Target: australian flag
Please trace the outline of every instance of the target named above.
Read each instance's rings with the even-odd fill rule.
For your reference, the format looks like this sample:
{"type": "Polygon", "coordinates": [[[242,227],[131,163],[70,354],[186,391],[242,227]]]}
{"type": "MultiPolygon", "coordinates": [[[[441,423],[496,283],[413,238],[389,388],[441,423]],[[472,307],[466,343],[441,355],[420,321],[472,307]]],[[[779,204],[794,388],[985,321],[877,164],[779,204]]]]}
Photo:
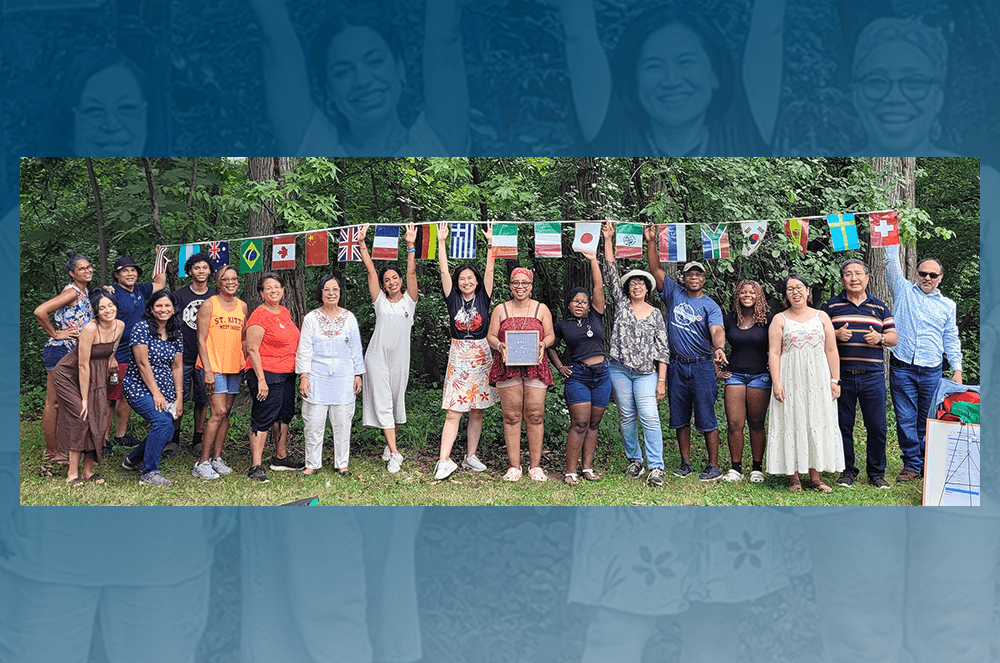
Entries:
{"type": "Polygon", "coordinates": [[[229,241],[214,241],[209,243],[207,252],[212,263],[213,271],[217,271],[221,266],[230,264],[229,249],[229,241]]]}

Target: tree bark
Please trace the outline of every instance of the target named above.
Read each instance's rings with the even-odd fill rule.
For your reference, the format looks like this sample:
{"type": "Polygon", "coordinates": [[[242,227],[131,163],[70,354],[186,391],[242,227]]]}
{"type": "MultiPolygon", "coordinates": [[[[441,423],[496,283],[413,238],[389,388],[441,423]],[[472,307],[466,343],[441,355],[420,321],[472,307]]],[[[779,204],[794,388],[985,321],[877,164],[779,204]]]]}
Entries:
{"type": "MultiPolygon", "coordinates": [[[[140,157],[145,173],[150,200],[151,210],[151,222],[158,245],[163,245],[167,243],[162,230],[159,212],[157,191],[155,182],[153,178],[152,169],[149,157],[140,157]]],[[[171,290],[176,289],[176,280],[174,276],[174,272],[168,271],[169,286],[171,290]]]]}
{"type": "Polygon", "coordinates": [[[185,217],[187,221],[191,221],[193,196],[197,183],[197,179],[198,157],[193,157],[192,174],[190,182],[189,191],[186,203],[186,210],[185,217]]]}
{"type": "Polygon", "coordinates": [[[103,208],[98,184],[91,157],[85,157],[86,164],[95,204],[96,215],[98,227],[99,250],[100,272],[100,283],[102,286],[107,284],[107,247],[104,234],[104,221],[103,208]]]}
{"type": "MultiPolygon", "coordinates": [[[[273,234],[274,228],[273,210],[270,202],[266,202],[250,210],[248,222],[248,236],[253,237],[273,234]]],[[[262,183],[273,179],[275,167],[274,158],[268,157],[248,157],[248,163],[250,179],[255,182],[262,183]]],[[[242,297],[246,302],[251,313],[263,300],[257,290],[262,272],[241,275],[241,282],[242,297]]],[[[231,254],[238,264],[240,259],[241,247],[237,246],[231,254]]],[[[270,268],[270,259],[265,259],[265,267],[270,268]]]]}

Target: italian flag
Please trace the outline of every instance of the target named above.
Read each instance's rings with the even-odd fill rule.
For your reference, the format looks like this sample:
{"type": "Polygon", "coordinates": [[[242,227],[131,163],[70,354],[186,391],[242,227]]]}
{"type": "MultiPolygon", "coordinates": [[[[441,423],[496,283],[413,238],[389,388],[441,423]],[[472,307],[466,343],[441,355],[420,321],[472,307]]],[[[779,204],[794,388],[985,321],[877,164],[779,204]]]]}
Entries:
{"type": "Polygon", "coordinates": [[[561,257],[561,224],[556,222],[535,223],[535,247],[536,257],[561,257]]]}
{"type": "Polygon", "coordinates": [[[517,259],[517,228],[516,224],[504,223],[494,225],[493,238],[493,254],[495,258],[513,259],[517,259]]]}

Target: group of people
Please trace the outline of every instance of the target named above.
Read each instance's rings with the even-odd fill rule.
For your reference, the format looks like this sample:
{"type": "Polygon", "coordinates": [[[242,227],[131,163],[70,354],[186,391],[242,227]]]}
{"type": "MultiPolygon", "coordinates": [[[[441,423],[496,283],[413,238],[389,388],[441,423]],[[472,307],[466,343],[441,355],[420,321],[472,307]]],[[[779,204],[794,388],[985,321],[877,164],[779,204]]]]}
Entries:
{"type": "MultiPolygon", "coordinates": [[[[526,429],[529,479],[546,481],[541,464],[546,396],[555,370],[562,376],[571,425],[566,440],[564,482],[601,481],[594,465],[599,427],[613,392],[617,403],[629,476],[662,487],[666,475],[659,402],[669,399],[669,428],[676,431],[681,461],[672,474],[680,478],[693,474],[691,418],[705,439],[708,462],[698,477],[703,481],[742,481],[745,428],[749,428],[752,482],[764,482],[765,472],[789,476],[789,490],[831,491],[819,473],[838,472],[837,484],[850,488],[859,475],[854,452],[854,424],[859,401],[867,434],[865,471],[872,487],[886,489],[886,396],[883,348],[891,348],[890,379],[903,467],[896,481],[907,482],[922,477],[925,419],[947,355],[956,383],[962,380],[955,304],[938,291],[943,269],[934,258],[918,263],[916,284],[906,281],[894,246],[884,252],[896,311],[868,293],[868,267],[858,259],[846,260],[840,268],[843,290],[816,309],[807,279],[794,273],[782,281],[783,310],[772,315],[760,283],[740,281],[728,313],[704,293],[706,269],[696,260],[682,265],[680,283],[668,278],[661,265],[653,224],[645,227],[647,270],[634,269],[620,276],[614,253],[614,226],[605,221],[603,270],[595,253],[587,253],[594,289],[574,288],[566,296],[567,316],[555,323],[547,305],[532,298],[533,272],[520,266],[510,274],[511,299],[492,307],[495,265],[491,224],[484,227],[488,256],[484,275],[468,262],[450,272],[447,253],[448,223],[437,225],[438,260],[452,339],[441,404],[446,413],[434,477],[443,481],[460,467],[451,457],[463,414],[469,416],[462,468],[480,472],[488,468],[476,455],[486,409],[500,402],[508,461],[504,481],[521,479],[522,422],[526,429]],[[507,334],[535,331],[539,349],[532,363],[508,360],[507,334]],[[724,474],[720,462],[720,432],[715,410],[719,380],[723,380],[730,467],[724,474]],[[614,306],[610,338],[605,340],[606,289],[614,306]],[[665,316],[648,301],[654,291],[664,303],[665,316]]],[[[391,263],[377,270],[366,245],[367,226],[360,227],[360,249],[377,324],[364,352],[356,317],[344,308],[345,286],[337,276],[322,276],[315,292],[320,306],[303,317],[301,331],[283,305],[284,281],[276,272],[264,273],[257,286],[263,301],[252,313],[238,296],[239,274],[233,266],[220,266],[211,289],[212,262],[204,252],[188,259],[185,268],[193,283],[170,294],[161,269],[151,284],[136,284],[141,269],[127,256],[115,263],[116,286],[86,294],[93,268],[85,257],[72,253],[66,267],[72,279],[61,294],[38,307],[35,315],[51,337],[44,353],[52,402],[45,412],[47,455],[62,462],[61,449],[69,449],[69,483],[104,482],[93,467],[107,453],[113,402],[122,444],[130,406],[151,425],[149,435],[122,462],[126,469],[140,471],[142,484],[170,485],[158,468],[165,450],[177,451],[184,402],[195,403],[194,476],[209,481],[232,472],[222,455],[232,406],[245,376],[251,397],[249,478],[266,483],[263,455],[269,429],[276,445],[271,470],[298,470],[308,478],[321,469],[326,420],[330,420],[336,472],[347,476],[356,395],[363,395],[363,425],[383,430],[388,472],[399,473],[404,459],[397,444],[399,425],[405,423],[411,330],[418,300],[415,261],[416,226],[406,226],[407,278],[391,263]],[[299,463],[288,454],[288,427],[294,414],[296,390],[302,399],[306,459],[299,463]],[[118,393],[111,382],[121,373],[118,393]]]]}

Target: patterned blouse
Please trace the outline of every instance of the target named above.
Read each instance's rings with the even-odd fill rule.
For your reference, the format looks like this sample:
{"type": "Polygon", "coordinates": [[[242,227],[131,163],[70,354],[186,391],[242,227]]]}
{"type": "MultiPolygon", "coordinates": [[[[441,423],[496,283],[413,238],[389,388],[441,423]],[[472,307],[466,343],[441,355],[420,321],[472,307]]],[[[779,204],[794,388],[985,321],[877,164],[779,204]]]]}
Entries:
{"type": "MultiPolygon", "coordinates": [[[[77,297],[74,303],[61,307],[54,312],[54,326],[56,330],[73,329],[81,329],[94,318],[92,307],[87,295],[72,283],[67,285],[64,291],[71,288],[76,291],[77,297]]],[[[64,346],[69,349],[75,348],[77,342],[76,338],[58,340],[50,337],[47,342],[46,346],[64,346]]]]}
{"type": "Polygon", "coordinates": [[[604,278],[614,303],[614,320],[610,342],[610,358],[630,370],[640,374],[648,374],[656,371],[657,362],[669,363],[669,356],[667,333],[663,317],[657,309],[645,319],[638,319],[633,312],[629,299],[622,290],[617,269],[616,262],[604,262],[604,278]]]}

